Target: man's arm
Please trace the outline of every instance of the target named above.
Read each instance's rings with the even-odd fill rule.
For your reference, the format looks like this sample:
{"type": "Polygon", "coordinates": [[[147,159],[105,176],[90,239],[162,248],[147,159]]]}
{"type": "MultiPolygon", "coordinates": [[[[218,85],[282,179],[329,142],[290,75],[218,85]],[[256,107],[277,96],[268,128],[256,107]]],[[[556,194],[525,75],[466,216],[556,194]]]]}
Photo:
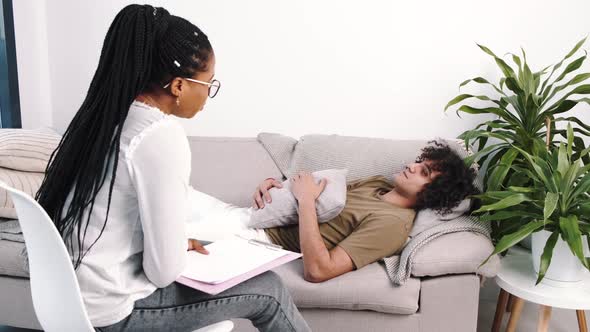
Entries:
{"type": "Polygon", "coordinates": [[[354,265],[351,259],[348,255],[341,247],[337,246],[331,250],[327,249],[322,239],[319,229],[316,210],[316,200],[319,196],[325,187],[326,183],[325,179],[317,185],[310,173],[301,173],[293,177],[291,190],[298,201],[299,207],[299,230],[301,251],[303,255],[304,271],[304,279],[310,282],[321,282],[335,277],[350,271],[354,270],[354,265]]]}

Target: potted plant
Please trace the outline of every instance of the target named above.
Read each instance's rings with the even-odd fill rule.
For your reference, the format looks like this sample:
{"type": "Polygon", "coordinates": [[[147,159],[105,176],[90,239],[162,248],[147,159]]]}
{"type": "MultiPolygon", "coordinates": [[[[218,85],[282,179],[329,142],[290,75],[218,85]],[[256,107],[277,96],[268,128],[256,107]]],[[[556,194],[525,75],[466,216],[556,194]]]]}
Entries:
{"type": "Polygon", "coordinates": [[[588,155],[590,148],[583,151],[576,159],[573,154],[574,132],[571,125],[567,127],[567,143],[560,143],[558,147],[551,147],[535,156],[517,147],[513,146],[526,160],[526,167],[511,165],[515,173],[528,177],[533,181],[525,187],[510,186],[500,191],[489,191],[477,196],[484,202],[483,206],[473,213],[484,214],[479,218],[483,221],[500,220],[504,223],[514,223],[519,225],[518,229],[504,236],[498,241],[492,255],[503,252],[531,234],[533,238],[533,264],[538,275],[537,284],[545,277],[553,280],[573,282],[581,280],[584,268],[590,269],[590,265],[583,251],[583,235],[589,241],[590,225],[590,164],[584,165],[581,158],[588,155]],[[548,270],[552,261],[555,268],[548,270]],[[498,213],[490,214],[493,210],[498,213]]]}
{"type": "Polygon", "coordinates": [[[581,84],[590,78],[590,73],[578,73],[586,59],[585,53],[571,60],[585,42],[585,37],[558,63],[533,73],[527,63],[526,54],[522,49],[522,57],[509,53],[515,68],[497,56],[486,46],[478,45],[484,52],[493,57],[503,75],[498,84],[494,84],[480,76],[460,83],[461,88],[472,82],[490,88],[490,92],[485,94],[460,94],[446,104],[445,111],[458,104],[457,113],[494,115],[496,119],[484,122],[458,136],[466,141],[466,145],[477,143],[477,152],[465,160],[467,164],[478,163],[483,174],[483,195],[479,196],[484,206],[478,210],[482,219],[490,222],[492,226],[492,237],[496,245],[495,253],[502,252],[532,233],[546,234],[540,230],[548,231],[545,249],[539,262],[539,282],[543,278],[549,265],[552,251],[555,247],[561,248],[558,240],[561,235],[582,266],[589,267],[580,248],[582,236],[575,232],[587,234],[587,222],[582,213],[588,206],[581,202],[588,198],[576,190],[577,199],[565,198],[564,192],[556,189],[559,184],[569,183],[576,188],[588,172],[584,165],[590,164],[590,158],[582,136],[590,136],[590,127],[574,116],[567,116],[568,112],[579,103],[590,104],[590,99],[582,96],[590,94],[590,84],[581,84]],[[564,165],[578,168],[581,173],[573,179],[558,178],[564,165]],[[561,205],[545,218],[554,199],[561,205]],[[559,163],[559,151],[565,149],[567,158],[559,163]],[[561,129],[560,123],[576,124],[568,130],[561,129]],[[468,106],[467,101],[476,101],[487,105],[468,106]],[[563,227],[576,224],[562,231],[560,218],[564,218],[563,227]],[[569,140],[562,149],[560,141],[569,140]],[[543,185],[552,185],[543,189],[543,185]]]}

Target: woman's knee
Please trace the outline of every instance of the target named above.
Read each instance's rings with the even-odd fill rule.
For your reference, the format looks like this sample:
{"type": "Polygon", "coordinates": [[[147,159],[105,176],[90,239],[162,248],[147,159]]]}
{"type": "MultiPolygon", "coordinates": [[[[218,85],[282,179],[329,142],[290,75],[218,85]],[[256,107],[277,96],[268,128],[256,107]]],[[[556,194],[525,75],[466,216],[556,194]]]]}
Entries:
{"type": "Polygon", "coordinates": [[[255,278],[256,283],[256,287],[261,295],[267,295],[274,298],[279,302],[282,303],[286,300],[290,301],[291,297],[287,289],[279,275],[272,271],[268,271],[260,275],[255,278]]]}

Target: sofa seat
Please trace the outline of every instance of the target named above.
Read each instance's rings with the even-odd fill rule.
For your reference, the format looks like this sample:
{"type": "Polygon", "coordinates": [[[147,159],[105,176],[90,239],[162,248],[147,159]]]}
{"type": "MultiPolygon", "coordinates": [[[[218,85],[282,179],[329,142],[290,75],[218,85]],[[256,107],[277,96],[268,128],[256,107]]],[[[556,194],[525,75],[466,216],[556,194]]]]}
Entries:
{"type": "MultiPolygon", "coordinates": [[[[281,277],[286,286],[290,290],[296,304],[300,308],[340,309],[349,310],[369,310],[383,313],[398,314],[414,314],[418,309],[418,305],[420,289],[420,279],[410,278],[407,283],[400,287],[394,287],[389,280],[384,268],[377,262],[360,269],[322,283],[313,283],[303,280],[303,267],[302,260],[297,260],[274,270],[281,277]]],[[[25,248],[24,243],[0,240],[0,275],[29,278],[29,273],[22,253],[25,248]]]]}
{"type": "Polygon", "coordinates": [[[24,277],[28,278],[29,276],[28,268],[25,261],[25,257],[24,253],[25,249],[25,244],[20,242],[16,242],[5,240],[0,240],[0,275],[5,275],[19,277],[24,277]]]}
{"type": "Polygon", "coordinates": [[[297,260],[288,264],[278,267],[274,271],[279,274],[292,295],[295,303],[300,308],[359,310],[367,310],[384,313],[408,315],[414,314],[418,311],[421,282],[419,278],[410,278],[403,286],[397,287],[393,286],[386,273],[384,266],[377,262],[333,279],[320,283],[313,283],[303,280],[303,260],[297,260]]]}

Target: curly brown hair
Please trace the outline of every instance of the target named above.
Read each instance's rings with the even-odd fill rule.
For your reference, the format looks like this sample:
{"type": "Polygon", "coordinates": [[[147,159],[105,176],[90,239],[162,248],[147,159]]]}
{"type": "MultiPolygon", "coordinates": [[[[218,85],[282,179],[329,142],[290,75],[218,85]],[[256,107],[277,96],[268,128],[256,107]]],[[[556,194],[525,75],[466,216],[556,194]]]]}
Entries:
{"type": "Polygon", "coordinates": [[[454,207],[458,206],[460,202],[468,196],[479,193],[473,182],[476,176],[475,170],[467,166],[461,157],[446,144],[436,141],[429,141],[430,145],[425,147],[421,150],[421,154],[416,160],[417,163],[425,161],[431,161],[431,168],[441,173],[433,179],[434,180],[425,186],[423,190],[418,193],[415,208],[417,210],[428,208],[432,209],[444,215],[450,213],[454,207]]]}

